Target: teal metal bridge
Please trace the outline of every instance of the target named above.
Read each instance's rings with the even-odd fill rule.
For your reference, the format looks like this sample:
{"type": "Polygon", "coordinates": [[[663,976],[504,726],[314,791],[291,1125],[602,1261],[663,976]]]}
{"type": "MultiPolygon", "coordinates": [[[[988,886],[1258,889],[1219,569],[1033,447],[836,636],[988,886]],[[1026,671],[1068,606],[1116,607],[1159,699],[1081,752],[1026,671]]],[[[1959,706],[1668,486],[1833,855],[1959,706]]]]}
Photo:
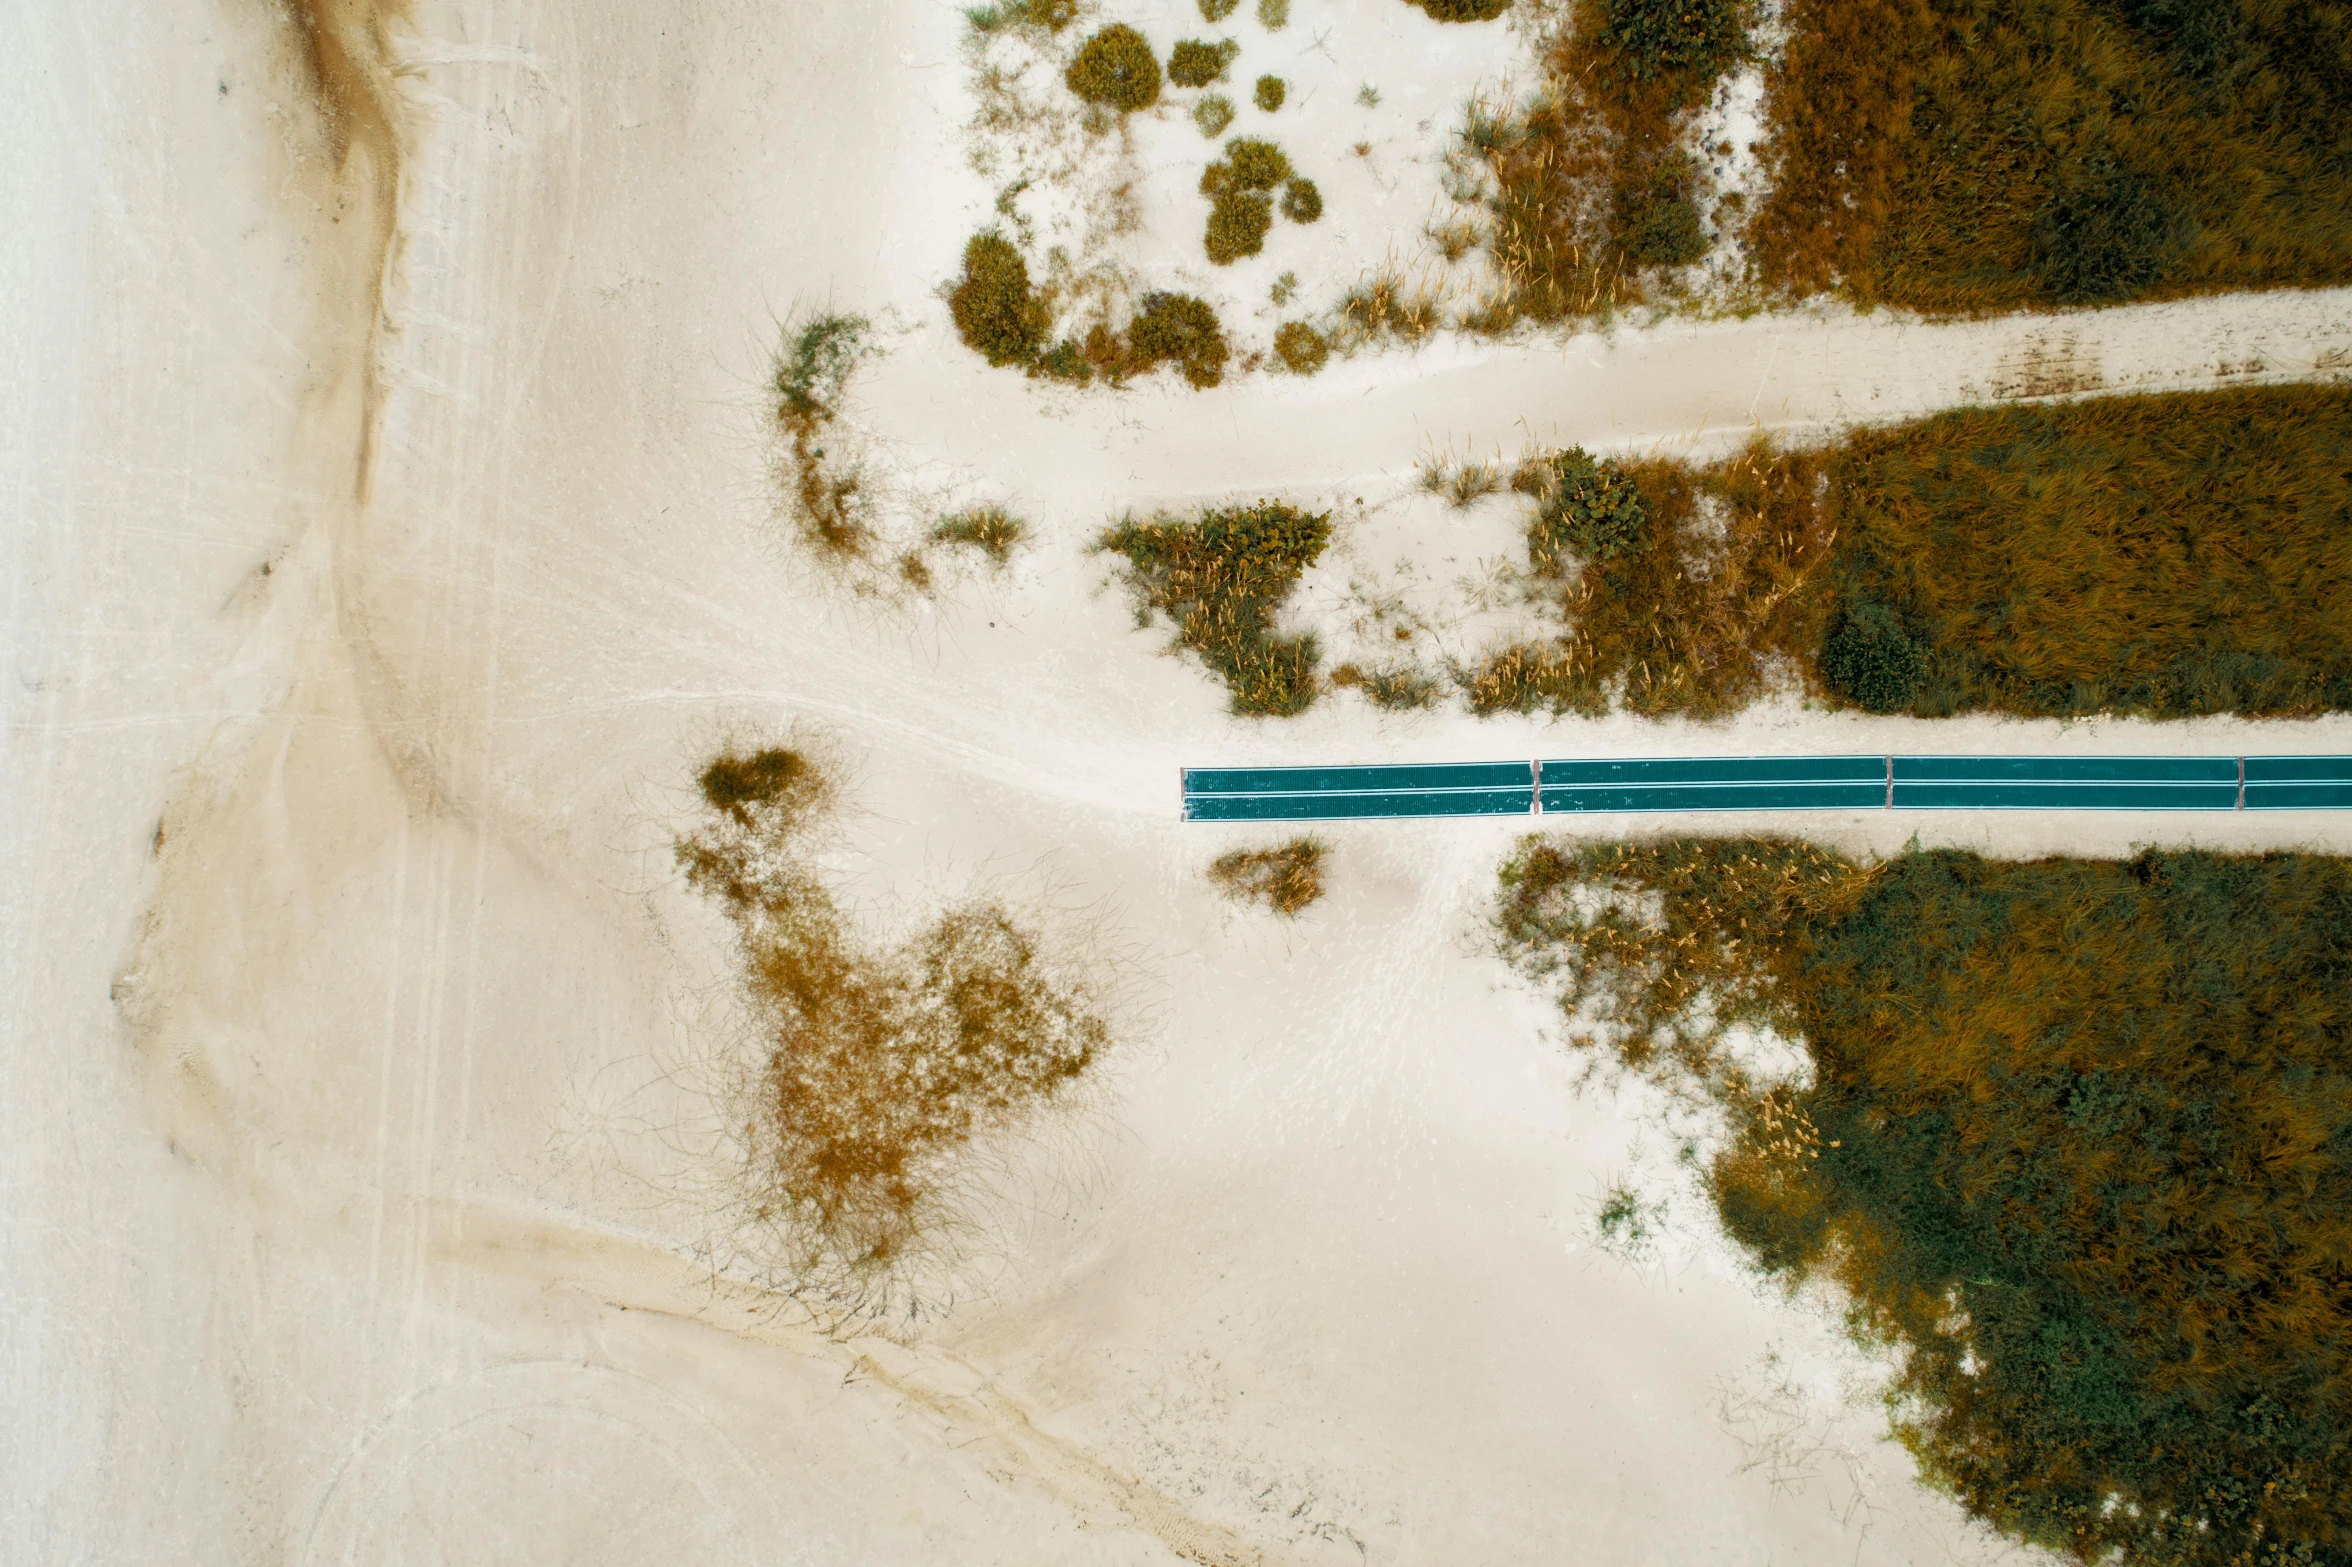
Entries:
{"type": "Polygon", "coordinates": [[[1190,821],[1280,821],[1634,812],[1957,809],[2180,811],[2352,810],[2352,756],[1847,756],[1513,761],[1456,764],[1186,769],[1182,775],[1183,815],[1190,821]]]}

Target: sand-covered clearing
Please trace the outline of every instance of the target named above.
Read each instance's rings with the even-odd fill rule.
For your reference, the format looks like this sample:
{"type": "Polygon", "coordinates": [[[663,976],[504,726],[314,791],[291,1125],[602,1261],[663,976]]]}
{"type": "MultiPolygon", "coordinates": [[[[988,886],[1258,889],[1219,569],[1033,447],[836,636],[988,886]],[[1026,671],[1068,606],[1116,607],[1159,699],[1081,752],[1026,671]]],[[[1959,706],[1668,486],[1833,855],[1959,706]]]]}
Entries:
{"type": "MultiPolygon", "coordinates": [[[[1334,831],[1333,895],[1287,929],[1229,908],[1201,872],[1235,837],[1175,821],[1183,762],[1826,748],[2347,749],[2352,723],[1935,727],[1763,708],[1729,729],[1382,718],[1349,699],[1282,726],[1237,724],[1197,669],[1155,653],[1082,545],[1116,511],[1268,491],[1342,504],[1344,558],[1448,581],[1509,535],[1500,512],[1460,521],[1409,488],[1420,456],[1560,440],[1669,450],[1997,396],[2311,375],[2352,355],[2352,299],[2316,293],[1952,327],[1827,315],[1357,359],[1316,379],[1080,396],[986,371],[953,342],[934,292],[990,195],[964,167],[960,17],[953,7],[424,0],[383,27],[391,138],[337,173],[294,37],[269,7],[110,0],[20,17],[7,74],[5,480],[9,561],[7,1056],[0,1175],[10,1428],[0,1441],[0,1557],[22,1561],[1405,1562],[1937,1562],[2009,1555],[1912,1483],[1856,1361],[1815,1306],[1762,1298],[1717,1241],[1640,1095],[1586,1092],[1481,942],[1478,917],[1514,823],[1371,824],[1334,831]],[[708,748],[797,720],[824,726],[854,765],[844,893],[882,927],[975,882],[999,887],[1116,972],[1130,1040],[1098,1113],[994,1158],[987,1220],[923,1320],[851,1342],[713,1279],[712,1059],[737,1045],[725,923],[675,882],[667,851],[708,748]],[[852,415],[903,495],[982,491],[1011,500],[1039,533],[1010,575],[905,609],[848,599],[794,554],[775,512],[765,386],[776,316],[827,299],[883,324],[852,415]],[[1671,1234],[1651,1256],[1603,1251],[1592,1215],[1620,1175],[1667,1201],[1671,1234]]],[[[1929,840],[2098,853],[2146,840],[2346,847],[2352,828],[2316,819],[1881,818],[1807,824],[1851,848],[1929,840]]],[[[1338,574],[1306,596],[1337,627],[1352,612],[1338,574]]]]}

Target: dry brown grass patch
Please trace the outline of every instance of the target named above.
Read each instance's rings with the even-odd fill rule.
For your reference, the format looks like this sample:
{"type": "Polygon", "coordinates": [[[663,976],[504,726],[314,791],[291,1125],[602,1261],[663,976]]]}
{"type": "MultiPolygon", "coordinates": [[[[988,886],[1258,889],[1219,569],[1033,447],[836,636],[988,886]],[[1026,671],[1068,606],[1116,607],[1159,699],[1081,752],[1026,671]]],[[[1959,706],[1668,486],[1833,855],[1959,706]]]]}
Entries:
{"type": "Polygon", "coordinates": [[[1298,837],[1274,848],[1231,851],[1218,857],[1211,865],[1208,876],[1228,896],[1245,903],[1259,903],[1286,918],[1294,917],[1325,894],[1323,867],[1329,845],[1313,837],[1298,837]]]}

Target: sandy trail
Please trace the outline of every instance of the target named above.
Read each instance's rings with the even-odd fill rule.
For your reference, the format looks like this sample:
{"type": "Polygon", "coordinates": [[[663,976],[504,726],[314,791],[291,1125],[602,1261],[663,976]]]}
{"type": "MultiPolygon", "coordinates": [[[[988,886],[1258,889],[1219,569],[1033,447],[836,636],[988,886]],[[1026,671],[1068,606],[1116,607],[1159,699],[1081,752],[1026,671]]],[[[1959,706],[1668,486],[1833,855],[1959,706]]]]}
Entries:
{"type": "MultiPolygon", "coordinates": [[[[1196,670],[1153,654],[1080,546],[1114,510],[1259,488],[1397,491],[1423,451],[1560,439],[1675,446],[1890,416],[1964,397],[2311,374],[2350,348],[2343,295],[2284,295],[2036,323],[1778,319],[1356,360],[1316,381],[1074,399],[983,371],[947,340],[932,290],[968,227],[953,7],[430,0],[387,34],[402,157],[390,249],[371,247],[367,193],[331,179],[288,36],[265,15],[113,0],[40,21],[11,63],[7,337],[46,378],[7,381],[9,798],[19,890],[5,903],[7,1402],[55,1417],[0,1434],[0,1555],[13,1560],[1069,1562],[1524,1562],[1990,1561],[2007,1555],[1909,1482],[1856,1363],[1815,1310],[1761,1299],[1718,1247],[1639,1098],[1584,1094],[1477,934],[1493,862],[1519,824],[1371,824],[1339,830],[1333,898],[1286,931],[1234,915],[1200,877],[1218,846],[1174,820],[1179,763],[1680,749],[1905,750],[1924,727],[1765,708],[1732,727],[1387,721],[1335,702],[1286,727],[1236,725],[1196,670]],[[675,885],[666,856],[694,761],[727,731],[764,735],[796,716],[829,726],[859,776],[845,894],[883,926],[964,885],[997,885],[1123,965],[1135,1027],[1105,1118],[1004,1156],[1002,1203],[954,1285],[959,1311],[862,1351],[769,1317],[713,1284],[707,1067],[731,1043],[727,928],[675,885]],[[765,483],[770,313],[825,297],[906,324],[860,389],[859,415],[920,483],[985,483],[1018,498],[1042,537],[1012,579],[903,616],[844,601],[791,557],[765,483]],[[1622,1175],[1682,1203],[1675,1244],[1633,1265],[1594,1248],[1595,1194],[1622,1175]]],[[[2125,848],[2141,837],[2348,846],[2332,821],[1906,818],[1900,832],[2021,851],[2125,848]]],[[[2283,726],[1969,724],[1936,727],[1936,745],[2274,749],[2283,726]]],[[[1868,813],[1818,827],[1848,847],[1896,846],[1868,813]]],[[[2287,731],[2316,750],[2352,745],[2334,720],[2287,731]]]]}

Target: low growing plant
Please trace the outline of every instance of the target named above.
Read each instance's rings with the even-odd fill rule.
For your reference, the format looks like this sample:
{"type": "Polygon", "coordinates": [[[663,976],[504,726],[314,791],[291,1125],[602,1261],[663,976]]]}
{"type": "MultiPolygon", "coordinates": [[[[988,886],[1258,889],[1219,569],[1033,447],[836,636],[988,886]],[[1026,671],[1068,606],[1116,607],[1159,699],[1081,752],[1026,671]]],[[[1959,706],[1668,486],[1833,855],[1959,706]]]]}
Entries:
{"type": "Polygon", "coordinates": [[[975,549],[987,558],[993,567],[1001,569],[1009,563],[1013,550],[1027,536],[1026,524],[1000,506],[988,505],[953,514],[934,524],[929,536],[934,543],[975,549]]]}
{"type": "Polygon", "coordinates": [[[1139,31],[1123,23],[1114,23],[1093,34],[1081,48],[1065,70],[1065,83],[1073,93],[1086,102],[1102,104],[1123,114],[1152,107],[1159,99],[1162,83],[1161,67],[1147,39],[1139,31]]]}
{"type": "Polygon", "coordinates": [[[1144,372],[1172,362],[1192,386],[1205,389],[1220,384],[1231,352],[1213,308],[1197,297],[1178,293],[1157,292],[1145,295],[1128,332],[1135,368],[1144,372]]]}
{"type": "Polygon", "coordinates": [[[1222,79],[1240,50],[1239,43],[1229,39],[1213,43],[1192,39],[1177,42],[1172,51],[1167,70],[1167,79],[1175,86],[1187,88],[1203,87],[1222,79]]]}
{"type": "Polygon", "coordinates": [[[1290,221],[1302,224],[1311,224],[1320,220],[1323,210],[1323,200],[1317,187],[1311,180],[1298,176],[1293,176],[1285,181],[1280,205],[1283,216],[1290,221]]]}
{"type": "Polygon", "coordinates": [[[1505,14],[1514,0],[1406,0],[1421,9],[1435,21],[1463,23],[1492,20],[1505,14]]]}
{"type": "Polygon", "coordinates": [[[1213,139],[1229,128],[1236,116],[1235,108],[1230,99],[1220,94],[1206,93],[1196,101],[1191,111],[1191,117],[1196,127],[1204,137],[1213,139]]]}
{"type": "Polygon", "coordinates": [[[1313,635],[1283,636],[1273,631],[1274,618],[1307,568],[1319,559],[1330,538],[1330,513],[1308,513],[1281,501],[1262,501],[1250,506],[1209,508],[1191,521],[1163,516],[1147,522],[1128,520],[1105,532],[1096,549],[1125,557],[1123,578],[1136,602],[1140,622],[1159,612],[1175,623],[1178,647],[1191,651],[1225,682],[1235,714],[1288,717],[1304,710],[1317,696],[1318,645],[1313,635]]]}
{"type": "Polygon", "coordinates": [[[1286,83],[1280,78],[1269,74],[1258,77],[1255,84],[1253,96],[1257,109],[1270,113],[1280,111],[1286,99],[1286,83]]]}
{"type": "Polygon", "coordinates": [[[1230,851],[1218,857],[1210,866],[1209,877],[1226,895],[1239,902],[1258,903],[1285,918],[1294,918],[1325,894],[1323,864],[1330,846],[1314,837],[1298,837],[1271,849],[1230,851]]]}

